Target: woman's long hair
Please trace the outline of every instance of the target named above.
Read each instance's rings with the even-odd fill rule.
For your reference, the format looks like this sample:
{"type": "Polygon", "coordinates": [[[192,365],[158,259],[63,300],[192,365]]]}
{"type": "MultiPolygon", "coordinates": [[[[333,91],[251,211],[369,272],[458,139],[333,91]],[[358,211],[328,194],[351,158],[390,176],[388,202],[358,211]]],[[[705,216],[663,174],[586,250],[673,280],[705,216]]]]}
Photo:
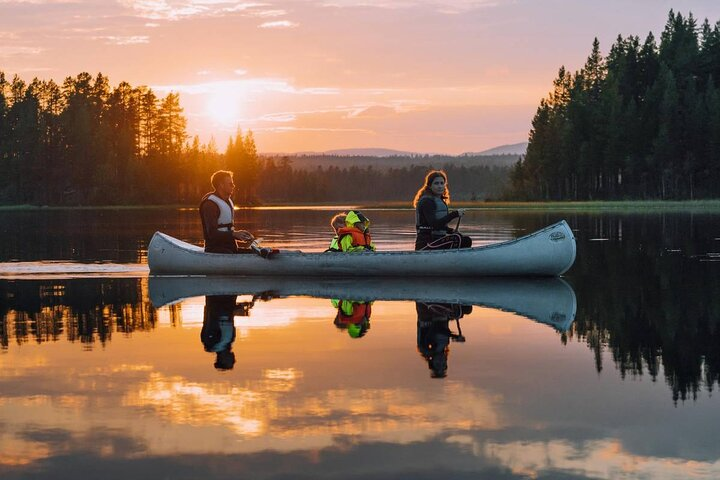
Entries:
{"type": "Polygon", "coordinates": [[[417,192],[414,198],[413,203],[413,207],[416,207],[419,201],[422,196],[427,195],[432,196],[433,194],[430,187],[435,178],[440,177],[444,178],[446,186],[445,192],[441,197],[448,205],[450,202],[450,194],[446,172],[442,170],[432,170],[426,175],[425,180],[423,185],[417,192]]]}

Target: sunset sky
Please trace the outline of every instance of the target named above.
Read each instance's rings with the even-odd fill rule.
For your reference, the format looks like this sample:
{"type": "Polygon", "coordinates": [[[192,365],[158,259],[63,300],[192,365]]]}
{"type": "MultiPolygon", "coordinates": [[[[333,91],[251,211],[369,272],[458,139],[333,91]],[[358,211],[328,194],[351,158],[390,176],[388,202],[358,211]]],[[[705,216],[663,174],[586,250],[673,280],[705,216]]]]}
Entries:
{"type": "Polygon", "coordinates": [[[59,81],[84,71],[108,75],[112,87],[125,80],[134,86],[147,85],[163,96],[172,90],[180,93],[190,135],[199,135],[203,143],[214,137],[221,150],[237,128],[253,130],[260,152],[319,151],[340,148],[380,147],[411,151],[457,154],[525,141],[538,102],[548,91],[561,64],[574,71],[583,65],[595,36],[599,38],[604,55],[618,34],[646,36],[650,30],[659,38],[670,9],[714,22],[720,20],[719,0],[610,0],[601,2],[560,0],[278,0],[250,2],[215,0],[0,0],[0,69],[10,78],[16,74],[29,82],[34,77],[59,81]]]}

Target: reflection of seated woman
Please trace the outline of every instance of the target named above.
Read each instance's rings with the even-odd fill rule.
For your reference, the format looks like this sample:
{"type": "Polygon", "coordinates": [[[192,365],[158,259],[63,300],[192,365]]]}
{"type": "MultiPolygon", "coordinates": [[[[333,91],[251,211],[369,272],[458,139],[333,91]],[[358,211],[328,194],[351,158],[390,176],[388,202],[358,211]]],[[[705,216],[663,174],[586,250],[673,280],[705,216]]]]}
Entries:
{"type": "Polygon", "coordinates": [[[472,306],[440,303],[430,304],[416,302],[416,308],[418,317],[417,326],[417,345],[418,351],[427,362],[433,378],[444,378],[447,374],[447,361],[449,350],[450,339],[462,342],[464,338],[461,333],[455,334],[449,328],[449,320],[458,320],[472,311],[472,306]]]}
{"type": "Polygon", "coordinates": [[[334,321],[335,326],[339,329],[343,330],[347,330],[349,336],[353,338],[359,338],[365,335],[370,326],[371,307],[372,303],[359,302],[348,300],[332,299],[331,304],[338,310],[334,321]]]}
{"type": "MultiPolygon", "coordinates": [[[[201,339],[206,351],[216,353],[215,369],[226,370],[232,369],[235,363],[235,355],[232,351],[232,344],[236,336],[236,332],[234,324],[234,317],[237,306],[235,294],[224,296],[206,296],[206,302],[204,312],[203,326],[201,332],[201,339]]],[[[244,308],[241,303],[240,308],[244,308]]]]}
{"type": "Polygon", "coordinates": [[[472,241],[470,237],[458,233],[448,226],[449,222],[464,215],[464,209],[449,212],[448,205],[450,196],[447,181],[447,174],[441,170],[433,170],[426,175],[424,184],[417,192],[413,202],[416,212],[416,237],[415,250],[436,249],[465,248],[471,247],[472,241]]]}

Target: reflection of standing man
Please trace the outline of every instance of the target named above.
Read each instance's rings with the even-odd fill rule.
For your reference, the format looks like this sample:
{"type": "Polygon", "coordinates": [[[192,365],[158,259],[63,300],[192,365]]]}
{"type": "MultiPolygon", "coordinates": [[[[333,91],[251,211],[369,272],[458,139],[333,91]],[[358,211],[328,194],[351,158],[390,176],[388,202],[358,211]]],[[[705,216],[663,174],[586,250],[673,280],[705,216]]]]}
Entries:
{"type": "Polygon", "coordinates": [[[205,251],[215,253],[250,253],[249,244],[254,240],[254,236],[248,231],[234,229],[234,205],[231,198],[235,186],[233,182],[233,174],[229,171],[219,170],[210,177],[214,190],[204,196],[199,207],[205,243],[205,251]],[[246,248],[239,249],[236,240],[240,241],[246,248]]]}
{"type": "Polygon", "coordinates": [[[447,375],[449,347],[450,340],[464,342],[465,340],[458,327],[458,334],[454,334],[449,327],[449,320],[458,320],[472,311],[472,306],[454,304],[436,303],[428,304],[416,301],[417,321],[417,345],[418,351],[427,362],[433,378],[443,378],[447,375]]]}
{"type": "Polygon", "coordinates": [[[235,355],[231,348],[236,336],[234,321],[237,297],[233,295],[225,295],[223,296],[206,296],[206,302],[204,312],[203,326],[201,332],[201,340],[206,351],[216,353],[215,369],[228,370],[233,368],[235,363],[235,355]]]}

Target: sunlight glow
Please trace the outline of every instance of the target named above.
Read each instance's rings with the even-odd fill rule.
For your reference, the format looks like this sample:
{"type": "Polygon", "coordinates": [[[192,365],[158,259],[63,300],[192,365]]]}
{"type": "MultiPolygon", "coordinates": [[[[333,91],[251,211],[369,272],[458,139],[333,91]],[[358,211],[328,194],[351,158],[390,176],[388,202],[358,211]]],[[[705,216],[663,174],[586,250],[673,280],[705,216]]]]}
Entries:
{"type": "Polygon", "coordinates": [[[206,106],[206,111],[213,121],[221,126],[228,127],[236,126],[240,122],[241,109],[241,105],[243,98],[243,92],[235,88],[220,85],[210,94],[206,106]]]}

